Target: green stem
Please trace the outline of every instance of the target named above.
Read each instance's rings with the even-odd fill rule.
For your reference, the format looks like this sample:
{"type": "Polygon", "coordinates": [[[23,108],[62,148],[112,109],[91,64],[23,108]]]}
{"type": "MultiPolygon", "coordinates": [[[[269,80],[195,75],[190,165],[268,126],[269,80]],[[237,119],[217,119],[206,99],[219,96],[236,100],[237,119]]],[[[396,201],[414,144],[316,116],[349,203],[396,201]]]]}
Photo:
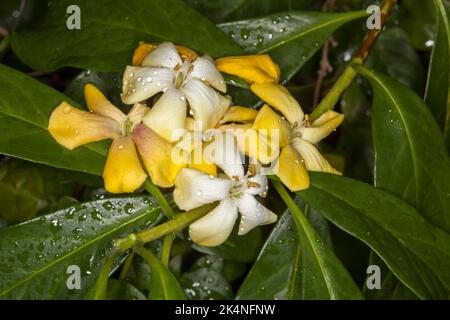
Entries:
{"type": "Polygon", "coordinates": [[[368,32],[357,53],[341,75],[335,84],[324,98],[310,115],[310,121],[314,121],[327,111],[331,110],[335,107],[344,91],[348,88],[357,74],[353,67],[355,65],[362,65],[371,52],[385,25],[389,17],[397,2],[397,0],[383,0],[380,11],[381,11],[381,24],[380,29],[373,29],[368,32]]]}
{"type": "Polygon", "coordinates": [[[272,183],[274,187],[286,205],[292,216],[298,228],[302,228],[302,226],[306,221],[306,217],[303,213],[302,211],[291,197],[284,186],[283,185],[280,181],[272,180],[272,183]]]}
{"type": "Polygon", "coordinates": [[[89,297],[90,299],[97,300],[105,300],[107,295],[107,286],[109,277],[114,261],[118,256],[119,252],[113,248],[109,256],[106,260],[104,265],[99,275],[93,288],[92,289],[93,291],[89,297]]]}
{"type": "Polygon", "coordinates": [[[171,233],[167,235],[166,235],[163,240],[161,255],[161,262],[167,267],[168,267],[170,258],[170,253],[172,245],[176,237],[176,233],[171,233]]]}
{"type": "Polygon", "coordinates": [[[134,247],[136,243],[142,243],[144,244],[174,232],[179,231],[205,215],[212,210],[219,204],[215,202],[177,215],[174,219],[168,221],[153,228],[141,231],[135,234],[131,234],[126,237],[116,240],[114,245],[121,253],[134,247]]]}
{"type": "Polygon", "coordinates": [[[170,218],[174,218],[176,214],[163,194],[158,187],[153,184],[150,180],[147,180],[144,184],[145,189],[151,194],[153,195],[161,207],[162,210],[165,215],[170,218]]]}
{"type": "Polygon", "coordinates": [[[10,40],[10,36],[8,35],[6,35],[0,42],[0,56],[8,49],[10,40]]]}
{"type": "Polygon", "coordinates": [[[121,270],[119,277],[120,280],[124,280],[126,279],[128,275],[134,259],[135,254],[133,251],[126,259],[126,260],[121,270]]]}

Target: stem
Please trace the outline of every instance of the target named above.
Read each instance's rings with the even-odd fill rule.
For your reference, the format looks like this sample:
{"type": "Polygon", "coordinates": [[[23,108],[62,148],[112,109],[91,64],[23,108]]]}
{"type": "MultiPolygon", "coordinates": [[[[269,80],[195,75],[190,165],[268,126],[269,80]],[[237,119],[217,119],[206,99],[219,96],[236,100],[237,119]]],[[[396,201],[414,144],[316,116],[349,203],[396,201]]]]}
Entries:
{"type": "Polygon", "coordinates": [[[175,213],[165,197],[164,196],[158,187],[153,184],[150,180],[147,180],[144,184],[145,189],[151,194],[153,195],[161,207],[162,210],[165,215],[170,218],[174,218],[175,217],[175,213]]]}
{"type": "Polygon", "coordinates": [[[120,280],[125,280],[127,277],[129,273],[135,254],[134,252],[130,252],[132,253],[127,257],[125,262],[121,270],[119,277],[120,280]]]}
{"type": "Polygon", "coordinates": [[[167,235],[166,235],[163,240],[161,256],[161,262],[167,267],[168,267],[170,258],[170,253],[172,245],[176,237],[176,235],[175,233],[171,233],[167,235]]]}
{"type": "Polygon", "coordinates": [[[343,93],[348,87],[356,76],[357,74],[353,68],[353,64],[361,65],[367,59],[381,33],[389,17],[397,2],[397,0],[383,0],[381,8],[381,24],[380,29],[373,29],[368,32],[361,46],[350,63],[324,99],[320,103],[310,116],[310,120],[313,121],[320,117],[324,113],[334,108],[343,93]]]}
{"type": "Polygon", "coordinates": [[[114,261],[119,254],[119,252],[113,248],[102,269],[93,288],[92,296],[90,298],[94,300],[104,300],[106,299],[107,291],[107,285],[109,277],[110,272],[112,268],[114,261]]]}
{"type": "Polygon", "coordinates": [[[278,193],[286,205],[288,209],[292,215],[296,224],[298,228],[303,229],[302,224],[306,223],[305,222],[306,217],[301,210],[290,196],[286,189],[281,182],[272,179],[272,183],[278,193]]]}
{"type": "Polygon", "coordinates": [[[124,252],[129,249],[133,248],[137,242],[143,243],[144,244],[159,238],[173,232],[179,231],[205,215],[215,208],[218,204],[218,202],[214,202],[178,215],[173,219],[168,221],[153,228],[141,231],[140,232],[131,234],[123,238],[116,240],[114,245],[120,252],[124,252]]]}

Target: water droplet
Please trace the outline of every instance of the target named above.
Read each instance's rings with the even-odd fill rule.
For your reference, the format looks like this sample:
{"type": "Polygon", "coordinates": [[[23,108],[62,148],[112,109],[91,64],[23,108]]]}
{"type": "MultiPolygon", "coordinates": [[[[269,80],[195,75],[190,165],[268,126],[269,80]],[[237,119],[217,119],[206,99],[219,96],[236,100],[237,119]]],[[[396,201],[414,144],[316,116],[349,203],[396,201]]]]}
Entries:
{"type": "Polygon", "coordinates": [[[65,106],[63,109],[63,113],[65,114],[69,114],[71,112],[72,108],[69,106],[65,106]]]}
{"type": "Polygon", "coordinates": [[[118,150],[123,150],[124,148],[124,146],[123,145],[119,145],[118,148],[118,150]]]}

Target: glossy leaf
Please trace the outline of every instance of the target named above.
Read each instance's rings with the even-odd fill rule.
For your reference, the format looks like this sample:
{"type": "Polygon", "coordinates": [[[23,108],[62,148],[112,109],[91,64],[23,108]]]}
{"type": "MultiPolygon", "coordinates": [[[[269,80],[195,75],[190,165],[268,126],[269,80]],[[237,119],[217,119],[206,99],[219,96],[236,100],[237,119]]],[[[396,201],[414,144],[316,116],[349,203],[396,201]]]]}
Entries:
{"type": "Polygon", "coordinates": [[[113,279],[109,279],[108,284],[107,300],[146,300],[146,296],[135,287],[129,283],[125,281],[113,279]]]}
{"type": "Polygon", "coordinates": [[[253,267],[238,292],[238,299],[287,299],[291,300],[322,299],[359,299],[363,296],[348,273],[332,251],[331,247],[323,239],[316,230],[322,227],[322,223],[318,223],[310,215],[309,220],[302,214],[296,222],[290,213],[286,212],[280,219],[270,235],[253,267]]]}
{"type": "Polygon", "coordinates": [[[27,25],[12,36],[11,41],[13,50],[24,63],[36,69],[43,71],[52,71],[64,66],[71,66],[99,71],[118,71],[122,72],[125,66],[130,63],[133,52],[140,41],[155,42],[169,41],[186,46],[203,53],[216,57],[239,53],[241,48],[219,30],[214,24],[191,8],[181,0],[151,0],[145,1],[131,0],[126,3],[106,0],[91,1],[75,0],[65,0],[45,2],[35,0],[40,7],[33,11],[35,15],[27,25]],[[66,23],[72,14],[66,14],[66,9],[72,5],[79,6],[81,14],[81,22],[80,29],[68,30],[66,23]]]}
{"type": "Polygon", "coordinates": [[[414,92],[395,81],[381,74],[365,70],[364,75],[368,77],[374,89],[373,114],[372,123],[375,154],[375,186],[398,195],[409,203],[417,207],[418,212],[430,222],[448,232],[450,231],[450,182],[448,178],[450,174],[450,161],[442,135],[428,108],[414,92]]]}
{"type": "Polygon", "coordinates": [[[308,12],[296,12],[279,14],[275,14],[267,17],[257,18],[221,24],[220,28],[242,46],[247,53],[264,53],[268,54],[279,64],[281,71],[282,83],[286,82],[314,55],[337,28],[346,23],[366,16],[365,12],[357,11],[359,12],[342,13],[328,14],[330,13],[308,12]]]}
{"type": "Polygon", "coordinates": [[[303,200],[317,210],[335,225],[366,243],[378,254],[398,278],[421,298],[426,299],[448,299],[450,295],[450,242],[450,235],[425,221],[416,210],[405,202],[389,193],[366,184],[344,177],[320,173],[311,173],[312,185],[308,190],[297,193],[303,200]]]}
{"type": "Polygon", "coordinates": [[[0,153],[3,154],[49,165],[53,167],[85,172],[96,175],[101,175],[106,156],[108,142],[101,142],[79,147],[71,151],[59,145],[47,131],[49,117],[52,111],[63,101],[67,101],[76,105],[72,100],[55,90],[22,73],[0,64],[0,129],[2,133],[0,140],[0,153]]]}
{"type": "Polygon", "coordinates": [[[407,32],[411,42],[415,47],[421,50],[425,50],[430,48],[430,43],[429,41],[433,39],[434,27],[434,20],[435,20],[433,8],[433,0],[420,1],[414,0],[403,0],[400,6],[399,23],[402,28],[407,32]]]}
{"type": "Polygon", "coordinates": [[[441,129],[445,127],[447,119],[447,114],[450,110],[450,11],[449,9],[442,0],[433,0],[435,5],[436,10],[437,22],[434,46],[431,57],[425,101],[430,108],[434,116],[436,121],[441,129]]]}
{"type": "Polygon", "coordinates": [[[92,286],[96,280],[109,253],[113,239],[141,228],[152,225],[159,220],[161,216],[159,207],[154,206],[150,197],[126,197],[106,200],[93,201],[37,218],[16,226],[0,229],[0,294],[0,298],[19,299],[77,299],[84,295],[92,286]],[[67,268],[71,266],[79,267],[81,272],[81,290],[69,289],[67,283],[73,283],[70,277],[77,272],[67,268]]]}
{"type": "Polygon", "coordinates": [[[151,275],[149,291],[149,300],[181,300],[185,299],[185,296],[183,290],[175,277],[167,267],[159,260],[155,257],[151,251],[143,247],[139,248],[134,249],[149,265],[151,269],[151,275]]]}

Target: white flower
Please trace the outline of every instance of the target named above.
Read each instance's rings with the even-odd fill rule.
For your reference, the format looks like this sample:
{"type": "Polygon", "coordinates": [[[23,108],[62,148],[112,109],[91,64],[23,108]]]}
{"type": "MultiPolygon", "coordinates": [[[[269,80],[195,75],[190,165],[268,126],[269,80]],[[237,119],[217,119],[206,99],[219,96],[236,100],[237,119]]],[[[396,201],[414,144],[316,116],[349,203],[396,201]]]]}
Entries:
{"type": "Polygon", "coordinates": [[[219,94],[214,88],[222,92],[226,93],[226,85],[222,76],[211,59],[206,56],[198,57],[193,60],[182,59],[173,43],[165,42],[153,50],[144,58],[139,66],[127,66],[123,78],[122,101],[127,104],[132,104],[143,101],[160,92],[164,92],[162,96],[144,119],[144,123],[167,140],[173,142],[177,140],[180,136],[172,136],[172,132],[181,132],[176,129],[184,129],[186,124],[187,110],[187,103],[189,103],[190,113],[195,120],[202,121],[203,128],[210,128],[217,124],[230,105],[230,99],[219,94]]]}
{"type": "Polygon", "coordinates": [[[259,174],[257,165],[250,165],[248,174],[244,174],[244,170],[234,137],[230,134],[224,134],[217,137],[214,142],[210,145],[214,151],[214,160],[210,157],[209,161],[215,162],[225,173],[217,177],[205,174],[197,170],[186,168],[181,169],[175,181],[174,200],[179,207],[184,210],[190,210],[208,203],[220,201],[219,205],[205,216],[190,225],[189,231],[191,239],[195,242],[205,246],[216,246],[222,244],[229,236],[232,231],[239,212],[241,216],[238,234],[244,235],[257,226],[272,223],[277,220],[277,216],[271,211],[258,202],[254,195],[266,197],[268,186],[267,178],[259,174]]]}

